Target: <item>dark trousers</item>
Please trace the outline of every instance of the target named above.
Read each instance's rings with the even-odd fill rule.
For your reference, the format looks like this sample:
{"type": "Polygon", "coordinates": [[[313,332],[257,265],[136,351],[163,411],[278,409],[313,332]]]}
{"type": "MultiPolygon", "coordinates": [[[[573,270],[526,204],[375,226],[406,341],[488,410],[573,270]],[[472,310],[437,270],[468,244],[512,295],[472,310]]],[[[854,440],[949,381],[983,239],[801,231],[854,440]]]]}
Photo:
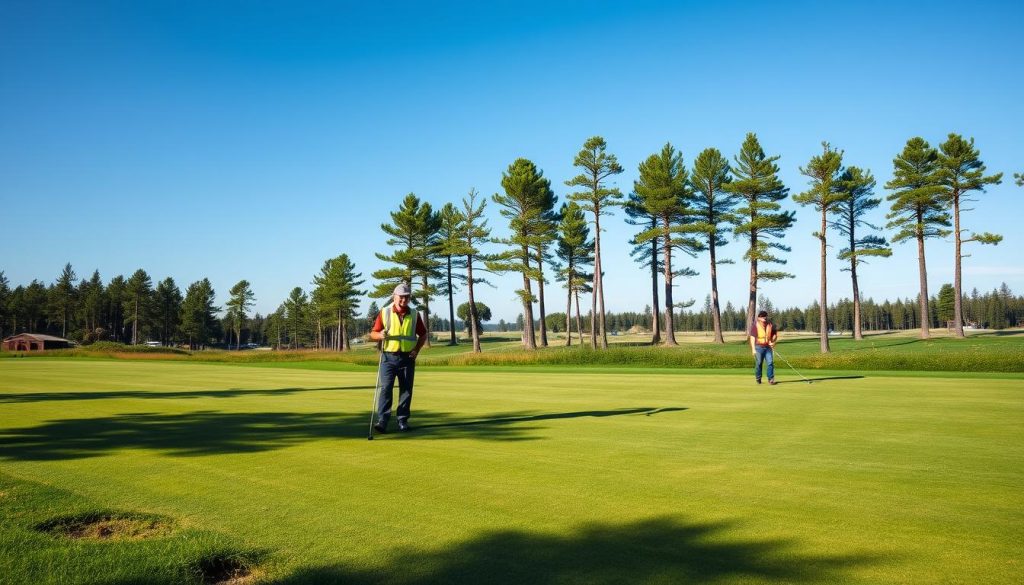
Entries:
{"type": "Polygon", "coordinates": [[[774,371],[773,354],[772,350],[769,346],[755,345],[755,359],[754,374],[756,379],[760,380],[762,376],[762,363],[766,361],[767,367],[767,375],[770,381],[774,379],[774,371]]]}
{"type": "Polygon", "coordinates": [[[397,377],[399,384],[399,400],[397,410],[397,417],[400,423],[407,421],[410,415],[412,397],[415,362],[407,352],[383,352],[380,374],[380,386],[378,390],[377,407],[378,419],[381,424],[386,426],[391,416],[394,384],[397,377]]]}

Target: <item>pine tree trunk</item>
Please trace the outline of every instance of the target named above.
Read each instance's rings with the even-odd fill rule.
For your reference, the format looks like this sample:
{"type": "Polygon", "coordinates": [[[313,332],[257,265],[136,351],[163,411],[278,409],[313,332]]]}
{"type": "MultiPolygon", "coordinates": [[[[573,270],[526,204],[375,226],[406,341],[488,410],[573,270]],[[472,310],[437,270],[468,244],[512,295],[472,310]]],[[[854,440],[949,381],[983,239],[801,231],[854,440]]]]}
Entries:
{"type": "Polygon", "coordinates": [[[523,342],[525,347],[530,350],[536,350],[536,344],[532,306],[532,289],[528,275],[529,265],[529,249],[523,245],[522,249],[524,270],[522,274],[523,278],[523,289],[525,292],[525,299],[523,300],[524,318],[523,342]]]}
{"type": "Polygon", "coordinates": [[[962,258],[961,250],[962,242],[960,226],[959,209],[959,193],[954,193],[953,198],[954,220],[955,254],[954,281],[954,329],[956,337],[961,338],[965,337],[963,326],[962,311],[962,274],[961,270],[962,258]]]}
{"type": "Polygon", "coordinates": [[[826,262],[827,251],[826,236],[827,219],[825,210],[823,207],[821,220],[820,245],[821,245],[820,260],[821,281],[820,288],[820,306],[819,315],[820,337],[820,349],[821,353],[830,353],[828,330],[827,307],[827,285],[826,262]]]}
{"type": "MultiPolygon", "coordinates": [[[[746,326],[745,331],[749,331],[753,325],[756,308],[757,282],[758,267],[756,258],[752,258],[750,264],[748,299],[746,314],[746,326]]],[[[751,246],[752,256],[755,249],[757,238],[756,232],[751,230],[751,246]]]]}
{"type": "Polygon", "coordinates": [[[423,294],[423,309],[422,314],[426,331],[426,339],[425,346],[429,348],[431,345],[430,324],[430,320],[429,297],[427,293],[428,289],[428,277],[424,275],[422,288],[423,294]]]}
{"type": "Polygon", "coordinates": [[[571,346],[572,341],[571,320],[572,297],[573,289],[574,271],[571,255],[568,263],[566,275],[567,289],[566,329],[566,341],[565,346],[567,347],[571,346]]]}
{"type": "Polygon", "coordinates": [[[580,344],[583,345],[583,339],[582,322],[580,309],[579,302],[579,290],[574,290],[575,301],[576,311],[576,321],[578,338],[580,339],[580,344]]]}
{"type": "Polygon", "coordinates": [[[450,316],[450,338],[449,345],[453,346],[457,344],[457,339],[455,331],[455,314],[453,297],[452,278],[452,267],[451,256],[447,255],[447,285],[450,316]]]}
{"type": "Polygon", "coordinates": [[[673,274],[672,275],[671,238],[669,228],[669,220],[667,217],[663,219],[663,226],[665,230],[663,237],[663,257],[664,271],[665,309],[666,336],[664,344],[672,347],[678,345],[675,337],[674,324],[674,314],[672,288],[673,274]]]}
{"type": "Polygon", "coordinates": [[[651,342],[653,346],[661,343],[661,313],[659,309],[659,301],[658,284],[659,276],[657,268],[658,248],[658,243],[657,239],[652,239],[651,260],[652,294],[652,329],[653,333],[651,342]]]}
{"type": "Polygon", "coordinates": [[[470,325],[474,353],[481,353],[480,334],[477,327],[477,314],[474,297],[474,283],[473,278],[472,255],[467,255],[467,267],[470,325]]]}
{"type": "MultiPolygon", "coordinates": [[[[918,247],[920,291],[919,297],[920,325],[921,329],[920,336],[921,339],[930,339],[930,333],[929,329],[930,321],[928,307],[928,292],[926,268],[924,240],[924,235],[919,229],[917,236],[918,247]]],[[[918,211],[918,226],[922,225],[923,221],[923,212],[918,211]]]]}
{"type": "Polygon", "coordinates": [[[722,329],[717,283],[716,245],[715,240],[715,236],[713,233],[709,238],[710,266],[711,281],[712,289],[711,293],[712,297],[712,313],[714,333],[714,343],[725,344],[722,329]]]}
{"type": "Polygon", "coordinates": [[[538,248],[538,260],[539,276],[538,281],[539,299],[540,339],[541,347],[548,347],[546,321],[545,301],[544,292],[543,259],[543,249],[538,248]]]}
{"type": "Polygon", "coordinates": [[[853,293],[854,319],[853,328],[853,336],[855,340],[862,340],[863,336],[861,324],[861,307],[856,268],[857,268],[856,245],[854,233],[852,228],[854,224],[851,221],[850,239],[851,261],[851,274],[853,293]]]}
{"type": "Polygon", "coordinates": [[[340,308],[338,311],[338,321],[336,337],[337,338],[335,342],[337,351],[343,351],[346,349],[345,347],[343,335],[344,326],[344,322],[342,316],[342,311],[340,308]]]}
{"type": "Polygon", "coordinates": [[[603,276],[602,272],[603,268],[600,252],[600,209],[598,205],[595,205],[595,278],[597,286],[595,293],[598,297],[599,307],[600,312],[598,317],[600,330],[600,339],[602,349],[607,349],[608,345],[606,325],[606,310],[603,286],[603,276]]]}

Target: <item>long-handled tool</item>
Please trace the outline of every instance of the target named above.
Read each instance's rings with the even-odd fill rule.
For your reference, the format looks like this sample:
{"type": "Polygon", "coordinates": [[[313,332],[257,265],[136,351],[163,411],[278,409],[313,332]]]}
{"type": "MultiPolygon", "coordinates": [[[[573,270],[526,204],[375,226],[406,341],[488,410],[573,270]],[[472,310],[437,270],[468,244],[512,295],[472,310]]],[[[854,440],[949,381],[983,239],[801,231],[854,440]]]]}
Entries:
{"type": "Polygon", "coordinates": [[[789,361],[774,348],[772,348],[773,353],[779,357],[795,372],[805,381],[809,384],[813,382],[807,378],[794,367],[790,363],[789,361]]]}
{"type": "Polygon", "coordinates": [[[371,407],[370,424],[368,434],[368,440],[373,440],[374,418],[378,401],[378,396],[380,389],[380,372],[382,367],[383,353],[383,345],[379,353],[379,357],[375,387],[375,391],[373,394],[373,402],[371,407]]]}

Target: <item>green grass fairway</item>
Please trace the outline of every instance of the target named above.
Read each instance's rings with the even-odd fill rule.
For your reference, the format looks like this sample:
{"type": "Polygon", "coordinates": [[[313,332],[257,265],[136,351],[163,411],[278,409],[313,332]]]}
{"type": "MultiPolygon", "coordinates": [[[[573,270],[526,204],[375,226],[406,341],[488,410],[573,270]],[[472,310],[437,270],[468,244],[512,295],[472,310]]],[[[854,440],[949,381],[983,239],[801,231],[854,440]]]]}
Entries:
{"type": "Polygon", "coordinates": [[[418,372],[412,434],[366,439],[374,371],[360,366],[331,370],[179,362],[0,359],[0,580],[4,583],[177,583],[202,580],[200,568],[230,560],[257,568],[243,583],[457,584],[750,583],[1019,583],[1024,569],[1024,375],[957,377],[809,372],[811,386],[779,367],[780,386],[755,386],[749,373],[521,368],[423,368],[418,372]],[[50,519],[92,511],[114,511],[166,518],[169,528],[151,538],[84,541],[34,530],[50,519]]]}

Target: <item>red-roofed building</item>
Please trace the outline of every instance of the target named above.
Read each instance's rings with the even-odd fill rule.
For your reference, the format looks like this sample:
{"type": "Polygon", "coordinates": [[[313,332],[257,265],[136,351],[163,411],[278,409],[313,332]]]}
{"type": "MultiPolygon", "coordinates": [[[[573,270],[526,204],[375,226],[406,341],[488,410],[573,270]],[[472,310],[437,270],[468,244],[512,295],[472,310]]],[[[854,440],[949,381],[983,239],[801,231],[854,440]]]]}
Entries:
{"type": "Polygon", "coordinates": [[[3,340],[3,349],[6,351],[38,351],[54,349],[63,349],[71,347],[71,342],[63,338],[43,334],[25,333],[9,336],[3,340]]]}

